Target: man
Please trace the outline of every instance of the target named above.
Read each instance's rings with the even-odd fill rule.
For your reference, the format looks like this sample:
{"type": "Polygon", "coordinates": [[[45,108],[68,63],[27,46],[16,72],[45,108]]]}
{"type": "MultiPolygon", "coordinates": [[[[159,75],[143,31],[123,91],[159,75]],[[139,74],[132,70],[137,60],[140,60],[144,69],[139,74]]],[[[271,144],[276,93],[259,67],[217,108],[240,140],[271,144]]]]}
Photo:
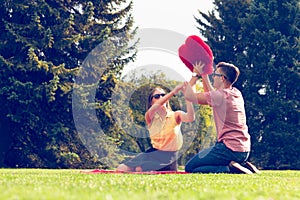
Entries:
{"type": "Polygon", "coordinates": [[[238,80],[240,72],[238,68],[232,64],[224,62],[218,63],[215,72],[212,74],[213,78],[213,86],[210,82],[208,75],[203,73],[204,64],[200,62],[194,65],[194,72],[196,72],[196,76],[193,76],[186,91],[185,94],[186,99],[194,103],[212,106],[217,133],[217,143],[213,146],[207,149],[201,151],[188,161],[185,167],[185,172],[196,173],[246,173],[244,174],[261,173],[254,165],[247,161],[250,153],[250,136],[248,132],[248,128],[246,122],[246,117],[243,97],[240,91],[232,85],[238,80]],[[196,92],[192,89],[200,75],[202,78],[204,92],[196,92]]]}

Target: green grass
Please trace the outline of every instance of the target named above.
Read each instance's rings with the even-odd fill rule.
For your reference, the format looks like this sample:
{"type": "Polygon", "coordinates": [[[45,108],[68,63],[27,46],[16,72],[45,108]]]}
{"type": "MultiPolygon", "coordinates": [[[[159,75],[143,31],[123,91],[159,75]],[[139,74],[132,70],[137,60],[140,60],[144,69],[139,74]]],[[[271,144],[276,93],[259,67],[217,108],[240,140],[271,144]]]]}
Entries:
{"type": "Polygon", "coordinates": [[[176,200],[185,199],[189,200],[196,199],[232,199],[263,200],[300,199],[300,171],[263,171],[261,175],[225,174],[180,174],[150,175],[118,174],[83,174],[78,170],[59,170],[37,169],[0,169],[0,199],[53,199],[57,200],[62,199],[105,199],[109,200],[114,199],[126,200],[159,199],[172,199],[176,200]]]}

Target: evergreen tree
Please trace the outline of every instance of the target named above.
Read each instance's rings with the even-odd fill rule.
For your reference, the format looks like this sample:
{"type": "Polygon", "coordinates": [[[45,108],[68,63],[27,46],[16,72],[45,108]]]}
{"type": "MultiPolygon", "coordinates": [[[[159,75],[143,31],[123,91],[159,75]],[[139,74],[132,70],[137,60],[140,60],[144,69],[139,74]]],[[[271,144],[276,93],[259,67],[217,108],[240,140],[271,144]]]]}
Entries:
{"type": "MultiPolygon", "coordinates": [[[[47,0],[31,0],[17,1],[3,0],[0,6],[1,17],[0,30],[0,69],[1,119],[0,123],[1,141],[7,142],[6,147],[1,149],[0,165],[12,167],[48,167],[55,168],[78,167],[93,167],[102,165],[87,148],[78,134],[74,123],[72,109],[72,95],[74,82],[87,57],[93,49],[107,40],[113,41],[119,48],[119,54],[109,63],[99,63],[98,68],[94,65],[92,70],[87,70],[88,74],[79,75],[83,78],[90,77],[102,80],[97,84],[107,86],[105,90],[98,90],[98,94],[103,93],[101,103],[108,100],[110,94],[104,92],[111,91],[124,65],[133,59],[135,53],[131,53],[134,47],[128,47],[128,42],[135,32],[131,31],[133,21],[129,12],[133,4],[125,0],[97,1],[75,1],[63,0],[59,1],[47,0]],[[101,67],[107,69],[102,78],[98,76],[101,67]],[[123,37],[118,39],[121,32],[123,37]]],[[[81,95],[80,101],[84,100],[81,95]]]]}
{"type": "Polygon", "coordinates": [[[244,18],[249,8],[249,3],[244,0],[232,0],[226,1],[218,0],[214,0],[215,9],[207,14],[200,12],[200,18],[194,17],[198,25],[198,29],[201,35],[207,39],[207,42],[211,47],[213,51],[215,63],[222,61],[243,62],[237,59],[243,58],[244,50],[244,40],[246,39],[241,37],[242,24],[239,22],[241,18],[244,18]]]}
{"type": "Polygon", "coordinates": [[[249,113],[250,121],[253,125],[255,136],[258,140],[254,144],[255,151],[254,154],[258,161],[267,168],[276,169],[299,169],[300,161],[296,158],[300,156],[299,104],[300,80],[300,68],[299,59],[300,47],[299,43],[300,27],[300,5],[298,0],[274,1],[254,1],[246,18],[241,21],[244,23],[243,35],[249,38],[247,43],[247,55],[248,59],[245,72],[249,77],[248,82],[243,85],[251,90],[253,95],[247,95],[248,105],[252,108],[249,113]]]}
{"type": "Polygon", "coordinates": [[[291,169],[299,168],[300,164],[297,158],[300,152],[299,145],[299,60],[299,1],[295,0],[248,1],[236,0],[223,1],[221,0],[214,0],[215,10],[207,15],[200,12],[201,18],[196,18],[199,28],[200,33],[206,37],[213,50],[216,62],[223,61],[231,62],[238,66],[241,71],[241,75],[236,85],[243,92],[246,105],[246,110],[248,119],[249,131],[252,137],[252,152],[251,156],[260,167],[276,169],[288,168],[291,169]]]}

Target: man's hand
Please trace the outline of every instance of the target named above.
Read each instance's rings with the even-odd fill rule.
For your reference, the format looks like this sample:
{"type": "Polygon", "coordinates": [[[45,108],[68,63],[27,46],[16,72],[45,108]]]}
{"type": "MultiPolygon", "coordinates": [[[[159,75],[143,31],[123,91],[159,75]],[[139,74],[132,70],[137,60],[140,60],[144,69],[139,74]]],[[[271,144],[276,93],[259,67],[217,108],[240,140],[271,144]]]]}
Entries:
{"type": "Polygon", "coordinates": [[[200,62],[196,62],[193,66],[194,67],[193,71],[199,75],[203,75],[203,69],[205,65],[203,62],[199,61],[200,62]]]}

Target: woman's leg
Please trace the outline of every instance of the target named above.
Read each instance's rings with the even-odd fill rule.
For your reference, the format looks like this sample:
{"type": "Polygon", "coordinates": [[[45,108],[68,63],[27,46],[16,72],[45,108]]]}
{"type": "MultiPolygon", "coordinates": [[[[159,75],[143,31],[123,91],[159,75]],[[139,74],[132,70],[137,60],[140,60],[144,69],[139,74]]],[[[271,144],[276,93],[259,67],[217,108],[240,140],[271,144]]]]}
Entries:
{"type": "Polygon", "coordinates": [[[178,152],[170,152],[170,155],[168,155],[164,161],[160,164],[161,166],[161,168],[157,170],[159,171],[177,171],[178,169],[178,162],[177,164],[178,156],[178,152]]]}
{"type": "Polygon", "coordinates": [[[117,168],[116,170],[120,172],[131,172],[135,171],[135,169],[124,164],[120,164],[117,168]]]}
{"type": "Polygon", "coordinates": [[[165,151],[156,150],[156,151],[149,152],[147,155],[148,157],[147,161],[145,161],[141,167],[143,168],[143,171],[176,171],[177,169],[177,152],[165,151]]]}
{"type": "Polygon", "coordinates": [[[137,154],[136,156],[128,160],[121,164],[117,167],[117,171],[130,172],[135,172],[135,171],[139,172],[143,171],[142,166],[146,162],[147,162],[148,157],[148,153],[144,152],[137,154]]]}
{"type": "Polygon", "coordinates": [[[176,170],[174,169],[169,169],[170,166],[174,166],[171,164],[176,161],[177,156],[177,152],[161,151],[158,150],[154,148],[150,148],[145,152],[140,153],[133,158],[125,162],[117,167],[117,171],[131,172],[154,171],[158,171],[163,169],[166,170],[176,170]]]}

